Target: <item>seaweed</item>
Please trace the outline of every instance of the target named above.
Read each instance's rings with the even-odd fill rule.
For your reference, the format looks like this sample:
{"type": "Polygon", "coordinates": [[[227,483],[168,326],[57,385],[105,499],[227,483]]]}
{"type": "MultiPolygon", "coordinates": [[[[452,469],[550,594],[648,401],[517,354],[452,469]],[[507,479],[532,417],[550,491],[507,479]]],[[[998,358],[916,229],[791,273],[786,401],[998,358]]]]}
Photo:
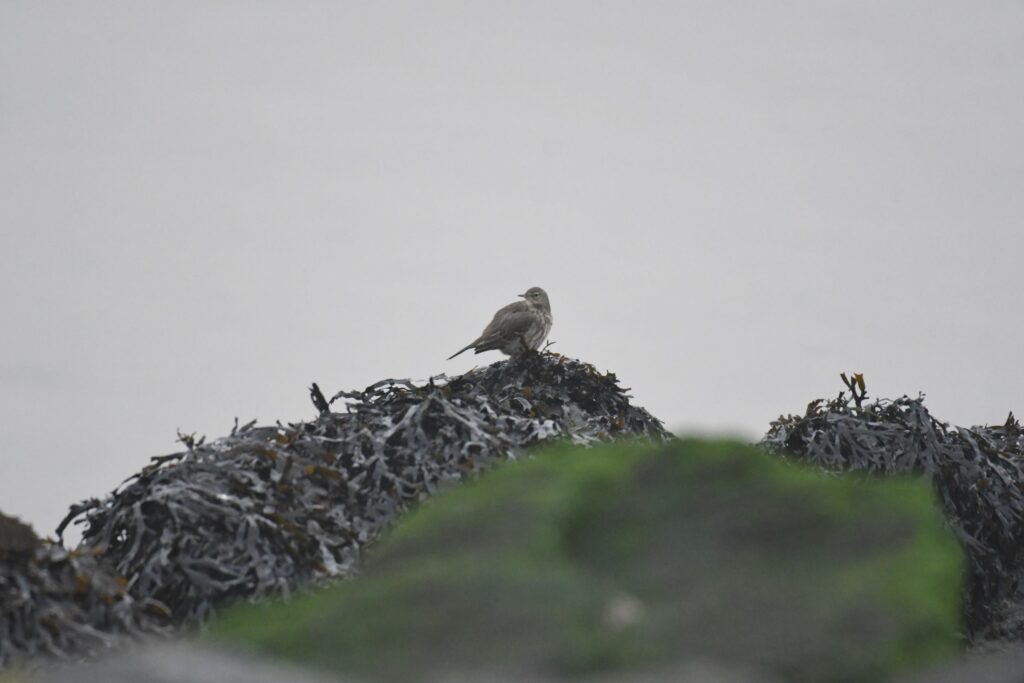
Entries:
{"type": "Polygon", "coordinates": [[[1011,412],[1003,424],[992,426],[957,427],[934,418],[924,405],[924,396],[868,401],[863,375],[841,375],[847,389],[831,400],[819,399],[809,403],[803,415],[781,416],[773,422],[760,444],[776,455],[802,460],[834,472],[860,471],[875,474],[917,474],[932,482],[948,523],[963,545],[968,561],[964,613],[967,639],[973,643],[992,639],[1018,639],[1024,636],[1024,501],[1024,430],[1011,412]]]}
{"type": "Polygon", "coordinates": [[[613,374],[601,374],[593,366],[553,353],[532,353],[450,378],[438,375],[421,384],[404,379],[386,379],[359,391],[340,391],[329,402],[315,382],[309,392],[318,416],[312,421],[264,426],[236,423],[229,436],[210,441],[179,433],[183,451],[158,457],[105,498],[74,505],[57,530],[61,536],[69,523],[85,525],[78,553],[100,556],[126,583],[127,593],[137,600],[155,601],[166,606],[176,627],[203,624],[226,602],[266,598],[355,573],[363,546],[377,537],[403,511],[434,493],[505,460],[517,458],[532,445],[557,438],[583,444],[623,437],[670,438],[658,420],[631,402],[613,374]]]}
{"type": "Polygon", "coordinates": [[[13,518],[0,514],[0,666],[31,666],[44,658],[77,659],[97,654],[110,648],[125,638],[165,633],[169,615],[164,606],[152,600],[135,600],[127,593],[125,580],[112,573],[102,560],[92,554],[69,551],[52,541],[40,540],[29,526],[13,518]]]}

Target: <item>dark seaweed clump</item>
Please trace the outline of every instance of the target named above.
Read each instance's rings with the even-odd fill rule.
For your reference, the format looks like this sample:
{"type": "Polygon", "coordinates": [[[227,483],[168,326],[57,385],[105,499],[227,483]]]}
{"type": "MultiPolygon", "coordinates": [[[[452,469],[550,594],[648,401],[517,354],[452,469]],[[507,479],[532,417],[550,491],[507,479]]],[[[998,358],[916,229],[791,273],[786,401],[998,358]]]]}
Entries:
{"type": "Polygon", "coordinates": [[[885,474],[912,473],[926,476],[935,487],[948,523],[962,541],[968,558],[967,593],[965,597],[965,617],[968,639],[974,642],[992,639],[1019,639],[1024,636],[1024,502],[1024,429],[1011,413],[1002,426],[955,427],[931,417],[921,397],[867,402],[862,376],[846,379],[848,390],[832,400],[812,400],[803,416],[786,415],[773,422],[762,443],[770,452],[803,460],[832,471],[860,471],[885,474]]]}
{"type": "Polygon", "coordinates": [[[96,654],[110,647],[122,637],[161,633],[166,622],[166,609],[158,603],[134,600],[126,593],[126,582],[112,574],[94,555],[71,552],[54,543],[38,539],[30,527],[16,519],[0,514],[0,667],[29,664],[43,658],[78,658],[96,654]]]}
{"type": "Polygon", "coordinates": [[[593,366],[547,352],[499,362],[455,378],[435,377],[421,386],[406,380],[383,380],[361,391],[339,392],[329,403],[314,383],[310,395],[321,414],[314,421],[272,426],[236,425],[229,436],[210,442],[183,435],[184,452],[159,457],[103,500],[91,500],[74,507],[57,532],[73,520],[85,525],[80,551],[99,555],[127,580],[128,592],[138,600],[155,600],[167,606],[176,625],[205,622],[225,602],[285,593],[305,584],[352,573],[363,545],[377,536],[404,509],[441,488],[482,471],[495,462],[517,457],[527,447],[559,437],[581,443],[624,437],[667,438],[660,421],[633,405],[613,374],[600,374],[593,366]],[[344,405],[344,412],[331,412],[333,404],[344,405]]]}

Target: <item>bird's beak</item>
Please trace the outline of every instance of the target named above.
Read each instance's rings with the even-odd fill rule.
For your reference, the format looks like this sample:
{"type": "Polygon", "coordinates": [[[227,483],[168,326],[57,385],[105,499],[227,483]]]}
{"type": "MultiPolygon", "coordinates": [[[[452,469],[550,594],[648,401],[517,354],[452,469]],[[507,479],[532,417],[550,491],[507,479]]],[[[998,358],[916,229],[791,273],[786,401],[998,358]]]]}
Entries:
{"type": "Polygon", "coordinates": [[[518,297],[526,298],[526,294],[524,293],[520,294],[517,294],[518,297]]]}

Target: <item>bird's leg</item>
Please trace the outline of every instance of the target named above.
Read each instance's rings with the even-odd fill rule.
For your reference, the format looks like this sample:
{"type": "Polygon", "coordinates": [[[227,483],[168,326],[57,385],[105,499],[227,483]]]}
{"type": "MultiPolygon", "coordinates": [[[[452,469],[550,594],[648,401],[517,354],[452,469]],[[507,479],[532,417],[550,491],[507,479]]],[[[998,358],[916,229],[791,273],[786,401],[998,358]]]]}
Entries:
{"type": "Polygon", "coordinates": [[[540,356],[540,352],[536,349],[531,348],[523,335],[520,335],[520,341],[522,345],[523,349],[522,355],[525,357],[529,357],[534,358],[540,356]]]}

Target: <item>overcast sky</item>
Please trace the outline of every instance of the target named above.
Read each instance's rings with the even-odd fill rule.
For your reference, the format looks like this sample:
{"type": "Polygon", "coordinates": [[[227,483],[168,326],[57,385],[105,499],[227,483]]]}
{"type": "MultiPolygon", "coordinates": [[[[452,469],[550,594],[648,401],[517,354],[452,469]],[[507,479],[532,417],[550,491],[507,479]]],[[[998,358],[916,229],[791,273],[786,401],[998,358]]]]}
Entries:
{"type": "Polygon", "coordinates": [[[315,379],[328,393],[390,377],[422,378],[499,360],[497,353],[443,360],[476,336],[496,309],[530,286],[544,286],[552,297],[554,349],[615,372],[636,399],[675,430],[760,436],[774,417],[840,391],[839,371],[864,371],[871,395],[925,394],[934,415],[961,424],[1001,422],[1012,408],[1024,414],[1021,355],[1024,332],[1024,2],[995,2],[597,2],[184,2],[54,2],[1,0],[0,25],[0,507],[50,533],[71,502],[107,492],[155,455],[176,450],[175,430],[223,436],[236,418],[295,421],[315,415],[305,389],[315,379]]]}

